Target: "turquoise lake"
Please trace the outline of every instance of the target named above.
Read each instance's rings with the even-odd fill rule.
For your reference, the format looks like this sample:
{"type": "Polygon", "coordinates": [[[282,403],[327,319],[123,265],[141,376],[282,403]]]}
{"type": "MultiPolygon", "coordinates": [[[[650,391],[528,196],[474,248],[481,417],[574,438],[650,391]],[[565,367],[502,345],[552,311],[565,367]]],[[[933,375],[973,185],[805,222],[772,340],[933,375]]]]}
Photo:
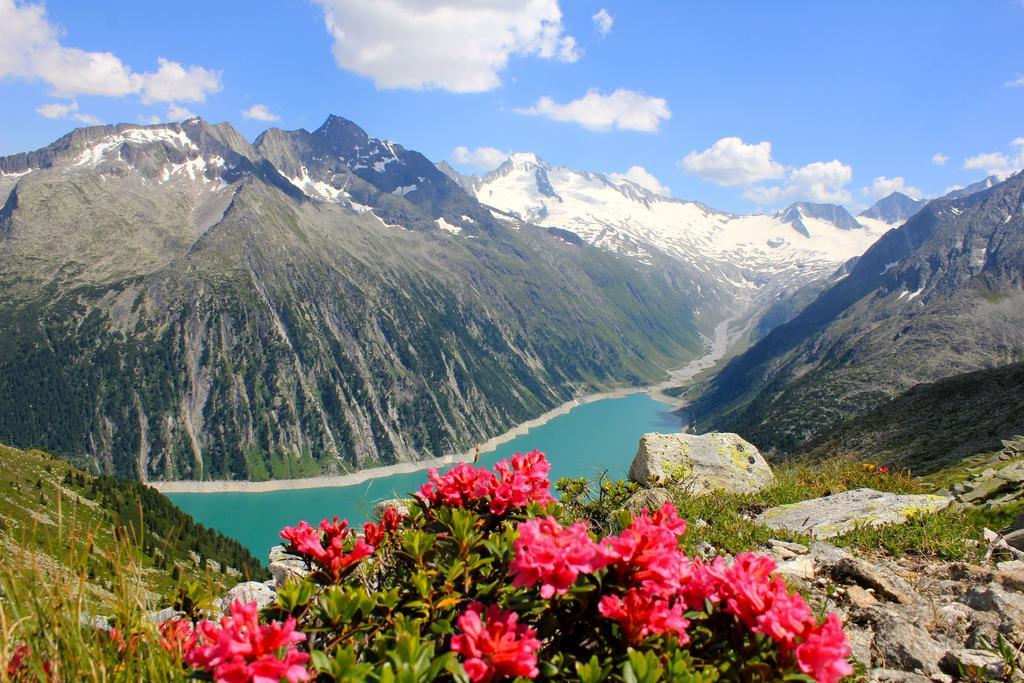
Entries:
{"type": "MultiPolygon", "coordinates": [[[[303,519],[314,525],[326,517],[348,518],[351,524],[360,524],[368,519],[375,503],[388,498],[403,497],[418,489],[427,476],[426,471],[382,477],[352,486],[250,493],[186,493],[168,494],[169,498],[198,521],[238,540],[264,561],[270,547],[279,543],[278,531],[303,519]]],[[[654,400],[647,393],[637,393],[622,398],[606,399],[581,405],[482,456],[481,463],[489,466],[515,453],[537,449],[546,453],[552,464],[551,482],[561,477],[597,476],[606,469],[612,477],[624,477],[635,454],[640,435],[653,431],[678,431],[682,426],[682,417],[671,412],[671,406],[654,400]]]]}

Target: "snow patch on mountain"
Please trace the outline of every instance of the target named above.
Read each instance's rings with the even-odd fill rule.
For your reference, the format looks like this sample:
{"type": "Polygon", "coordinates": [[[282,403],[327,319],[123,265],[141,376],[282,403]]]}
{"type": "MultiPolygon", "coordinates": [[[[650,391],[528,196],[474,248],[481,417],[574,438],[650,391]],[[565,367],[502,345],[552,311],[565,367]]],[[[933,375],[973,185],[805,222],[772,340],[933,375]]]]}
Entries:
{"type": "Polygon", "coordinates": [[[690,264],[743,297],[831,274],[838,265],[859,254],[893,226],[881,220],[869,219],[859,223],[841,205],[795,205],[777,214],[739,216],[709,208],[697,202],[659,196],[628,180],[548,164],[531,153],[514,153],[498,169],[482,177],[468,179],[477,200],[525,222],[568,230],[596,246],[649,264],[656,253],[690,264]]]}

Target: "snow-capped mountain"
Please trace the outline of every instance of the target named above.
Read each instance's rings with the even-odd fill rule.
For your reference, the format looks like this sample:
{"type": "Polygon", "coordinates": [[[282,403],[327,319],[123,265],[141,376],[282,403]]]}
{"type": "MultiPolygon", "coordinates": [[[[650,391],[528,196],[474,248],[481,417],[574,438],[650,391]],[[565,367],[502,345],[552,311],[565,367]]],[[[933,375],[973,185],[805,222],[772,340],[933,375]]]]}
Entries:
{"type": "Polygon", "coordinates": [[[889,224],[901,224],[918,212],[928,201],[923,199],[915,199],[905,194],[898,192],[894,192],[879,200],[872,206],[860,214],[860,219],[877,219],[889,224]]]}
{"type": "Polygon", "coordinates": [[[859,255],[892,226],[881,219],[858,222],[841,205],[797,203],[773,215],[737,215],[713,209],[698,202],[679,200],[658,195],[628,180],[548,164],[531,153],[515,153],[497,169],[481,177],[459,176],[446,163],[440,167],[484,204],[522,221],[571,231],[596,246],[647,262],[657,252],[694,266],[733,292],[733,296],[747,300],[760,299],[779,289],[825,277],[850,258],[859,255]]]}

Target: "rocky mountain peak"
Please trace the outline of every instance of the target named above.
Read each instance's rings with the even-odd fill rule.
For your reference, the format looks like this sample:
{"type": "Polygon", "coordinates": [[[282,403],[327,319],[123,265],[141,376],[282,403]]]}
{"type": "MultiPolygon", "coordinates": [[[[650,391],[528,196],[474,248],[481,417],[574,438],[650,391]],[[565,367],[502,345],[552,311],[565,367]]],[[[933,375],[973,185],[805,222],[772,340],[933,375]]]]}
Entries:
{"type": "Polygon", "coordinates": [[[806,219],[814,219],[827,222],[836,227],[844,230],[859,229],[863,227],[842,205],[826,203],[795,202],[776,214],[781,221],[789,223],[797,230],[806,236],[811,237],[811,230],[806,219]]]}
{"type": "Polygon", "coordinates": [[[859,215],[868,218],[878,219],[890,224],[898,224],[904,222],[920,210],[927,202],[922,199],[915,199],[901,192],[894,192],[880,200],[859,215]]]}

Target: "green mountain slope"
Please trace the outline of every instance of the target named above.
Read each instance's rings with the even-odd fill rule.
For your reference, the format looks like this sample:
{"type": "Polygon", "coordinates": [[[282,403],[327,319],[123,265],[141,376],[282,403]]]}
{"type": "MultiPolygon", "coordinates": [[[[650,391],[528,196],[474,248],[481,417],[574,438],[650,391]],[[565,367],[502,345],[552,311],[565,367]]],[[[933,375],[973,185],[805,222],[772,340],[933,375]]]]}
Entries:
{"type": "Polygon", "coordinates": [[[693,309],[700,276],[674,263],[642,264],[561,239],[545,230],[496,219],[420,155],[369,137],[353,124],[333,117],[320,130],[298,136],[310,145],[259,142],[281,164],[297,158],[299,167],[281,171],[228,128],[199,121],[153,127],[122,126],[80,130],[36,157],[0,160],[0,166],[35,168],[19,180],[0,214],[0,325],[6,332],[0,351],[0,439],[21,446],[40,446],[67,456],[87,455],[105,472],[137,479],[260,479],[345,471],[461,450],[576,395],[600,387],[648,382],[696,353],[700,345],[693,309]],[[326,153],[334,155],[332,164],[313,164],[326,153]]]}
{"type": "Polygon", "coordinates": [[[102,602],[110,599],[114,582],[126,579],[116,573],[127,561],[126,552],[135,555],[134,565],[142,568],[141,581],[143,590],[160,597],[171,594],[179,580],[200,580],[213,586],[232,586],[246,576],[261,577],[262,564],[237,542],[199,524],[156,491],[141,484],[87,474],[55,456],[39,451],[23,451],[0,445],[0,543],[14,568],[37,567],[48,573],[81,578],[87,599],[102,602]]]}
{"type": "Polygon", "coordinates": [[[932,201],[900,227],[886,234],[860,258],[848,276],[824,291],[794,319],[778,327],[724,368],[695,406],[700,430],[716,429],[740,432],[760,447],[778,451],[790,451],[852,417],[866,413],[916,385],[967,372],[1017,362],[1024,356],[1024,175],[1019,175],[976,194],[932,201]]]}
{"type": "Polygon", "coordinates": [[[806,444],[800,452],[817,460],[839,453],[848,454],[867,462],[889,463],[912,469],[915,473],[927,474],[952,466],[975,454],[999,450],[1002,441],[1024,432],[1024,362],[972,372],[917,386],[862,416],[849,420],[827,434],[806,444]]]}

